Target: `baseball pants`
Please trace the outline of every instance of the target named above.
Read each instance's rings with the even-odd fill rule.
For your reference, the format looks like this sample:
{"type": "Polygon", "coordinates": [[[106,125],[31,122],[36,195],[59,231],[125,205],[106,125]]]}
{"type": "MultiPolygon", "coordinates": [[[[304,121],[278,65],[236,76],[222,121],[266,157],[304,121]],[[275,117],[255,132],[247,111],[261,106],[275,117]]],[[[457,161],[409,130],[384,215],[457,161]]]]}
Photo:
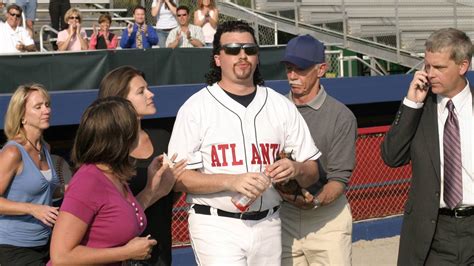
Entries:
{"type": "Polygon", "coordinates": [[[278,211],[260,220],[242,220],[234,218],[223,217],[212,215],[195,214],[191,211],[189,214],[189,230],[192,246],[194,251],[197,264],[206,266],[213,265],[251,266],[270,265],[280,265],[281,261],[281,223],[278,211]]]}

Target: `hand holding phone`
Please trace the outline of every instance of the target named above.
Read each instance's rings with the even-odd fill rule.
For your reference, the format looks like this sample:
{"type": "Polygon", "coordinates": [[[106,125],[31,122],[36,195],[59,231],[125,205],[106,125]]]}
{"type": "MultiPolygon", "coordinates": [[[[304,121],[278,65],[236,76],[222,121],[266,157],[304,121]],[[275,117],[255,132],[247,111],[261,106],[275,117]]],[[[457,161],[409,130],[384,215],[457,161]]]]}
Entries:
{"type": "Polygon", "coordinates": [[[413,79],[410,84],[407,95],[407,99],[417,103],[420,103],[424,101],[427,95],[428,91],[430,87],[430,83],[428,75],[428,74],[424,69],[415,72],[413,79]]]}

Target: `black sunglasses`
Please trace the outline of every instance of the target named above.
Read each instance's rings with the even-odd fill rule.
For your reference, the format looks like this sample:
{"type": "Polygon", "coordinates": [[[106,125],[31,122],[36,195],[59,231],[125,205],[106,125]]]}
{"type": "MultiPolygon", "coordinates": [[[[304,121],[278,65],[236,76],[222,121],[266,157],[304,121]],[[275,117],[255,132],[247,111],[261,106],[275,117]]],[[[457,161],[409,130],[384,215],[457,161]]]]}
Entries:
{"type": "Polygon", "coordinates": [[[14,13],[9,13],[10,16],[16,16],[18,18],[22,17],[21,16],[21,15],[19,12],[18,14],[14,13]]]}
{"type": "Polygon", "coordinates": [[[78,16],[70,16],[69,19],[81,20],[80,19],[80,17],[78,16]]]}
{"type": "Polygon", "coordinates": [[[237,55],[239,54],[241,49],[243,49],[246,54],[249,55],[255,55],[257,54],[259,49],[256,43],[229,43],[221,46],[220,50],[224,50],[225,53],[229,55],[237,55]]]}

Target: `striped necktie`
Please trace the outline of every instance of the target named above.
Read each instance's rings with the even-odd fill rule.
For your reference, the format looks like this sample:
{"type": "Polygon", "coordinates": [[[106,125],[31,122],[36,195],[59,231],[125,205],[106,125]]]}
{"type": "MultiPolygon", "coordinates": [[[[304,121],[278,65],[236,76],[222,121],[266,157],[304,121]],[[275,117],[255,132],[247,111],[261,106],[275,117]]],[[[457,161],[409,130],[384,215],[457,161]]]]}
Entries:
{"type": "Polygon", "coordinates": [[[444,156],[444,193],[443,198],[447,206],[451,209],[455,208],[462,200],[462,163],[461,156],[460,133],[458,120],[456,115],[454,112],[454,105],[450,99],[445,106],[449,111],[449,113],[444,128],[443,142],[444,156]]]}

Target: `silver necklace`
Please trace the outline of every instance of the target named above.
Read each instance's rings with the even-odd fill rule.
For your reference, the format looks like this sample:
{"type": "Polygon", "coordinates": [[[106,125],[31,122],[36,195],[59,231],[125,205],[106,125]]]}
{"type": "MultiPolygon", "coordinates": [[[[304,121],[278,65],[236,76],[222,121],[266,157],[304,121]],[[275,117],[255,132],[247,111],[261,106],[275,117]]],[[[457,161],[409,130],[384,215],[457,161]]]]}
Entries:
{"type": "Polygon", "coordinates": [[[41,146],[39,150],[26,136],[25,138],[37,152],[38,153],[38,157],[39,161],[43,161],[42,151],[42,147],[41,146]]]}

